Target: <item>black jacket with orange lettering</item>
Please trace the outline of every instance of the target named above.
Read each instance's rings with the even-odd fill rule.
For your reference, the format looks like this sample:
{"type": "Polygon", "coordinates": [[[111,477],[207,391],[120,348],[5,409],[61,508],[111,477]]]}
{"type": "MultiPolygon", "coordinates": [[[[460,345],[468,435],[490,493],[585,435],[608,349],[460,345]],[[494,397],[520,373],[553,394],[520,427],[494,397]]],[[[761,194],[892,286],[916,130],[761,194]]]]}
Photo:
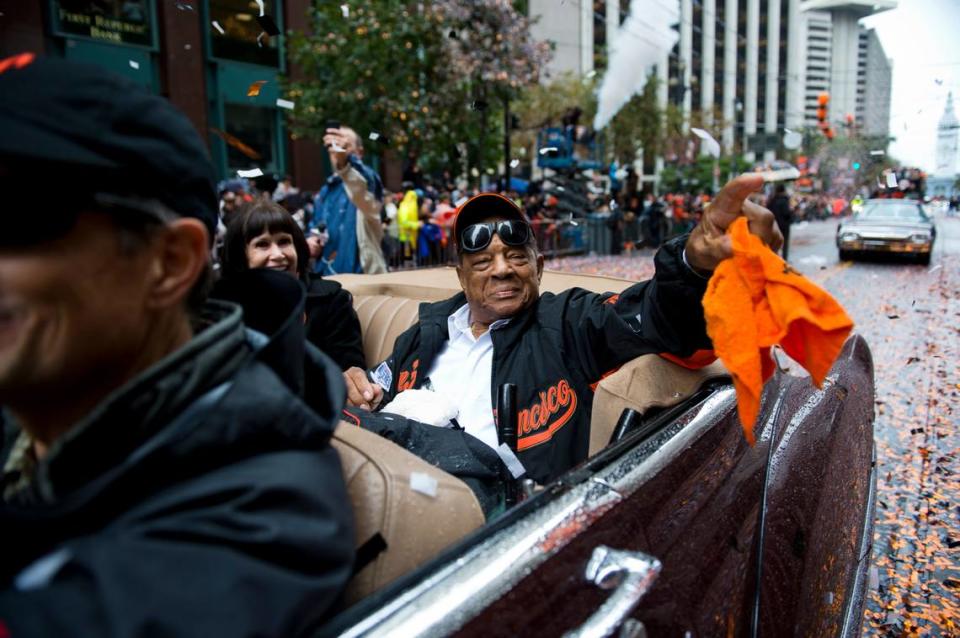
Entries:
{"type": "MultiPolygon", "coordinates": [[[[681,260],[687,234],[665,243],[655,257],[656,274],[653,279],[635,284],[618,295],[610,293],[599,294],[576,288],[557,294],[543,293],[537,302],[491,333],[494,346],[491,387],[491,410],[496,404],[497,387],[505,383],[517,384],[518,456],[529,476],[541,484],[553,479],[587,457],[593,394],[591,387],[606,373],[645,353],[669,353],[682,358],[712,346],[706,333],[701,301],[707,281],[693,272],[681,260]]],[[[385,405],[403,390],[419,388],[448,339],[448,317],[467,302],[462,292],[447,300],[419,306],[419,322],[398,337],[391,357],[368,373],[373,381],[389,387],[380,405],[385,405]]]]}

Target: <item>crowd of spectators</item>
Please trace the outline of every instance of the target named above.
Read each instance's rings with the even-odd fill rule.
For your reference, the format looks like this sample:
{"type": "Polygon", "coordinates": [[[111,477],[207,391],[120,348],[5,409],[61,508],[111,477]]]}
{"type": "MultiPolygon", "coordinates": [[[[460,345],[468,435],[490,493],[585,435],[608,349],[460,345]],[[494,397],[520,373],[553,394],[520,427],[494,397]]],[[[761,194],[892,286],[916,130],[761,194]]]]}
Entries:
{"type": "MultiPolygon", "coordinates": [[[[513,180],[509,190],[502,181],[490,187],[518,204],[531,222],[541,252],[548,257],[593,251],[602,254],[631,254],[642,247],[654,249],[667,240],[695,227],[711,197],[708,193],[670,192],[657,195],[642,189],[633,170],[627,170],[625,178],[590,171],[584,176],[556,176],[534,181],[513,180]]],[[[379,215],[383,233],[381,247],[387,266],[392,270],[451,264],[454,254],[450,233],[457,207],[478,192],[463,181],[458,181],[447,171],[435,176],[425,174],[416,166],[416,158],[409,158],[399,191],[383,190],[379,215]]],[[[328,236],[325,224],[314,215],[318,194],[300,191],[287,175],[281,179],[265,177],[254,182],[233,179],[221,185],[221,217],[229,217],[241,204],[263,198],[284,206],[308,236],[313,270],[327,274],[337,274],[331,260],[324,260],[323,253],[328,236]]],[[[868,197],[911,197],[923,192],[923,175],[915,169],[904,168],[894,171],[898,186],[892,187],[893,180],[844,196],[786,188],[785,195],[789,204],[790,222],[819,221],[856,212],[868,197]]],[[[758,204],[769,205],[769,198],[759,193],[752,196],[758,204]]]]}
{"type": "MultiPolygon", "coordinates": [[[[630,188],[630,181],[616,185],[620,191],[611,191],[609,179],[597,177],[588,182],[583,205],[573,205],[564,199],[564,188],[550,182],[528,182],[524,190],[497,190],[519,205],[530,220],[542,252],[548,256],[592,250],[606,254],[630,253],[642,247],[657,248],[663,241],[694,228],[710,198],[706,193],[668,193],[657,196],[630,188]],[[584,235],[590,232],[602,233],[602,244],[588,243],[584,235]]],[[[435,180],[418,174],[416,181],[406,180],[398,191],[384,190],[380,216],[383,229],[382,251],[390,269],[433,266],[450,262],[454,252],[451,240],[451,230],[457,207],[478,192],[462,183],[458,184],[445,175],[435,180]]],[[[328,237],[326,225],[314,217],[316,194],[299,190],[288,175],[279,180],[267,177],[256,180],[231,180],[221,184],[220,205],[223,232],[228,218],[243,206],[259,201],[274,201],[287,210],[307,235],[313,266],[319,273],[336,274],[329,263],[323,265],[322,248],[328,237]]]]}

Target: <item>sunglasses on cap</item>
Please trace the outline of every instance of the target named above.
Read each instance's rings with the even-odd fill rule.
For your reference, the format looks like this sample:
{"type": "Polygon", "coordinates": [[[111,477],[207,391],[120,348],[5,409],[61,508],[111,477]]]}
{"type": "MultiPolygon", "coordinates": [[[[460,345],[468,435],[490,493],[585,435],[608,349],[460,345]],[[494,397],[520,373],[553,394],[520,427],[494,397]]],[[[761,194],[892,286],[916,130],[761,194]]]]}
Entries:
{"type": "Polygon", "coordinates": [[[527,223],[519,220],[501,220],[501,221],[472,224],[463,230],[460,237],[460,250],[466,253],[474,253],[486,249],[490,244],[494,234],[498,235],[503,243],[509,246],[523,246],[528,242],[532,231],[527,223]]]}
{"type": "Polygon", "coordinates": [[[86,211],[104,212],[110,214],[120,226],[133,226],[148,223],[162,224],[179,216],[157,201],[126,197],[103,193],[95,193],[74,202],[68,207],[51,214],[28,214],[11,215],[5,222],[4,232],[0,234],[0,248],[26,248],[63,238],[74,228],[81,212],[86,211]]]}

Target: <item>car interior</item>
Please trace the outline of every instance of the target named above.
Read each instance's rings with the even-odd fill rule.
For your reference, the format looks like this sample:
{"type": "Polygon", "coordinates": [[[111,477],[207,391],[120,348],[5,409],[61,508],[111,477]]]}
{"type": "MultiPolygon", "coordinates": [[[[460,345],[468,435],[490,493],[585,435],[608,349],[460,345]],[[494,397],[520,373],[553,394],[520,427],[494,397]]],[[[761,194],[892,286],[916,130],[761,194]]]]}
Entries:
{"type": "MultiPolygon", "coordinates": [[[[485,526],[491,528],[495,521],[486,521],[474,494],[462,481],[436,468],[389,441],[347,422],[341,422],[334,434],[333,444],[340,454],[355,517],[358,566],[344,599],[348,607],[431,561],[449,547],[485,526]],[[412,489],[412,475],[425,475],[427,484],[436,488],[431,490],[412,489]]],[[[720,361],[698,370],[687,369],[656,355],[645,355],[628,363],[598,383],[591,420],[590,458],[595,456],[611,443],[618,420],[627,408],[647,417],[696,398],[712,385],[729,377],[720,361]]],[[[454,268],[441,268],[370,276],[342,275],[331,277],[351,292],[361,324],[366,361],[372,366],[388,357],[396,337],[417,320],[419,303],[446,299],[461,290],[454,268]]],[[[576,286],[599,292],[620,292],[635,282],[605,277],[545,271],[540,292],[559,292],[576,286]]]]}

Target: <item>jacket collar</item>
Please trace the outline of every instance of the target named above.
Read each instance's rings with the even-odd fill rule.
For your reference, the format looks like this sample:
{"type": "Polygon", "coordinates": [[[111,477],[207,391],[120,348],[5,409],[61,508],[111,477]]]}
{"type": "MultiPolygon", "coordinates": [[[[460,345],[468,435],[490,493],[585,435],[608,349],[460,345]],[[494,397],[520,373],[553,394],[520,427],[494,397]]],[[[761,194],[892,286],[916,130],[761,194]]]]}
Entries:
{"type": "MultiPolygon", "coordinates": [[[[110,395],[52,446],[43,461],[36,463],[30,484],[35,497],[50,503],[67,488],[84,484],[126,456],[140,443],[155,433],[175,414],[206,390],[217,385],[234,373],[252,351],[247,345],[239,307],[221,302],[208,302],[203,311],[196,334],[188,343],[142,372],[110,395]]],[[[21,433],[13,424],[8,424],[4,437],[19,437],[21,433]]]]}
{"type": "MultiPolygon", "coordinates": [[[[443,342],[449,338],[448,327],[448,318],[467,302],[465,294],[461,291],[449,299],[431,304],[421,304],[419,311],[419,317],[422,334],[426,351],[432,353],[439,352],[443,342]]],[[[495,350],[503,350],[512,346],[536,319],[540,301],[538,297],[536,302],[510,319],[509,323],[494,331],[491,336],[494,340],[495,350]]]]}

